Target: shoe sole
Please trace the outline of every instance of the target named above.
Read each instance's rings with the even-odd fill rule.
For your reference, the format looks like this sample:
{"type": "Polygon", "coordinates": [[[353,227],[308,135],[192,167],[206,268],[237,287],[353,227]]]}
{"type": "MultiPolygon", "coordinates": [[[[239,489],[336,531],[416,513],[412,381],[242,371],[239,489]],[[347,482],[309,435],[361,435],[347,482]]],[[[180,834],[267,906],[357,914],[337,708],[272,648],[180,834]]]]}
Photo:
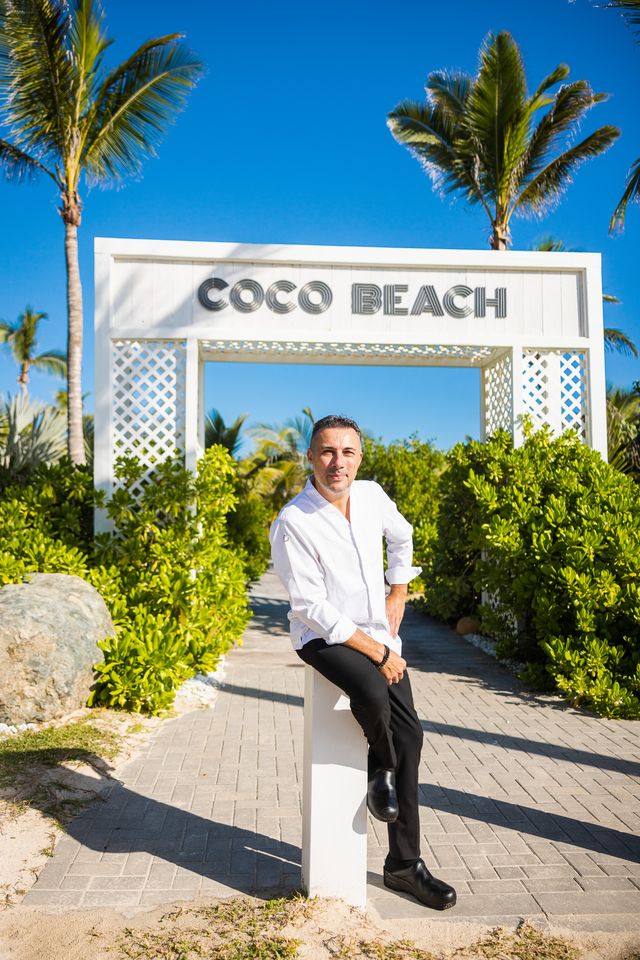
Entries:
{"type": "Polygon", "coordinates": [[[393,882],[389,883],[389,875],[385,871],[383,878],[384,885],[388,888],[400,892],[407,893],[420,903],[430,908],[442,911],[454,907],[458,899],[455,896],[453,900],[442,905],[427,904],[416,895],[410,884],[396,878],[393,882]]]}

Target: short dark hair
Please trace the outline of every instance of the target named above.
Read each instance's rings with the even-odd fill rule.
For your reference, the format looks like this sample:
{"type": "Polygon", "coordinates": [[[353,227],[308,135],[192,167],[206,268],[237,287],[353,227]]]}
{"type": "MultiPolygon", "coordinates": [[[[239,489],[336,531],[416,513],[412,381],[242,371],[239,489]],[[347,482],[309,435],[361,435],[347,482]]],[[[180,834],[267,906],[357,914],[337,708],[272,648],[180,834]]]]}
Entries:
{"type": "Polygon", "coordinates": [[[358,425],[353,419],[339,415],[327,415],[319,420],[315,421],[313,427],[310,440],[310,445],[312,444],[315,437],[321,430],[337,428],[341,427],[345,428],[349,428],[355,431],[362,443],[362,436],[361,431],[358,425]]]}

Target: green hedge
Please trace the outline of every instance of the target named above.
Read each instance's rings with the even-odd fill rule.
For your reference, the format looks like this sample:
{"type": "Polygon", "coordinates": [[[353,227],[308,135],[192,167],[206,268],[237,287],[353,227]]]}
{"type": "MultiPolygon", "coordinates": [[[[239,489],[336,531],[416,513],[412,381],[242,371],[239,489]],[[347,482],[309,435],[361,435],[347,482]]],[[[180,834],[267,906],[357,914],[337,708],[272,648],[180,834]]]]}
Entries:
{"type": "Polygon", "coordinates": [[[101,502],[87,470],[70,467],[69,463],[40,467],[26,483],[5,486],[0,501],[0,583],[17,582],[30,572],[60,572],[76,574],[93,583],[106,601],[117,629],[117,636],[103,641],[104,663],[96,664],[97,680],[87,705],[102,704],[155,714],[171,704],[178,684],[195,673],[213,670],[221,655],[240,637],[249,617],[244,563],[227,541],[226,518],[235,503],[235,464],[225,449],[217,445],[206,452],[194,476],[175,459],[157,465],[152,482],[143,484],[144,492],[137,500],[131,492],[142,479],[143,469],[134,459],[120,459],[117,465],[119,488],[106,507],[118,533],[91,537],[91,521],[94,504],[101,502]]]}
{"type": "Polygon", "coordinates": [[[498,434],[486,443],[457,444],[448,454],[448,467],[440,482],[440,503],[431,577],[424,595],[427,611],[450,621],[463,614],[479,612],[484,632],[498,641],[498,654],[528,663],[524,679],[541,684],[546,682],[566,694],[575,705],[587,705],[610,717],[640,717],[640,493],[634,481],[615,470],[570,432],[554,439],[547,430],[529,432],[525,443],[515,450],[507,434],[498,434]],[[493,599],[491,604],[480,603],[483,589],[493,599]]]}
{"type": "Polygon", "coordinates": [[[423,567],[422,575],[411,583],[412,590],[421,591],[430,579],[439,503],[438,480],[445,466],[445,455],[430,444],[412,436],[409,440],[385,445],[380,441],[365,439],[363,450],[363,459],[357,478],[377,481],[395,502],[402,513],[414,527],[414,562],[423,567]]]}

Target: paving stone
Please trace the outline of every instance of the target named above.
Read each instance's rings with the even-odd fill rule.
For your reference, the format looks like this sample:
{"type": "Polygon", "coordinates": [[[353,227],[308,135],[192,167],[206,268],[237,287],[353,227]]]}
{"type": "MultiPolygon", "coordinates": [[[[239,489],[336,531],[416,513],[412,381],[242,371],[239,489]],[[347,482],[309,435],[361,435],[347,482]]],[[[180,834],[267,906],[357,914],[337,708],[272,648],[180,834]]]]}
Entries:
{"type": "MultiPolygon", "coordinates": [[[[417,706],[426,734],[419,786],[425,861],[459,890],[458,906],[441,914],[427,913],[433,922],[475,919],[494,924],[532,916],[538,924],[580,923],[583,930],[632,930],[640,894],[640,852],[634,836],[640,830],[640,754],[635,723],[604,720],[569,708],[557,697],[526,692],[500,665],[443,626],[407,611],[402,631],[417,706]]],[[[167,721],[122,772],[122,783],[113,785],[71,824],[24,901],[55,906],[110,905],[124,909],[246,893],[262,896],[300,887],[300,859],[304,669],[290,650],[281,591],[270,572],[253,590],[261,617],[247,629],[244,646],[227,655],[226,678],[213,705],[167,721]]],[[[425,908],[414,900],[385,890],[380,875],[387,847],[387,827],[369,818],[370,906],[373,916],[425,918],[425,908]]]]}
{"type": "MultiPolygon", "coordinates": [[[[584,916],[604,914],[610,911],[604,909],[604,899],[600,893],[584,892],[566,893],[562,892],[550,893],[541,892],[536,894],[536,899],[542,909],[548,916],[567,915],[577,915],[584,916]]],[[[608,898],[613,912],[620,914],[630,913],[640,917],[640,891],[627,892],[621,891],[616,894],[615,898],[608,898]]]]}

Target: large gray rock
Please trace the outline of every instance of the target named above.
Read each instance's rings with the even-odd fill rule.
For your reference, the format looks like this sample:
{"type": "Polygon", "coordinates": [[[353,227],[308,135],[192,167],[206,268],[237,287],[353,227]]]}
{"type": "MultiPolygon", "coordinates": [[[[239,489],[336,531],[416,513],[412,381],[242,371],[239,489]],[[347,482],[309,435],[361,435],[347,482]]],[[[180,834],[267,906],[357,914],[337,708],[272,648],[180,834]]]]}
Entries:
{"type": "Polygon", "coordinates": [[[94,587],[77,576],[62,574],[30,574],[28,582],[3,586],[0,590],[0,723],[14,724],[51,720],[76,710],[85,704],[94,680],[92,665],[105,659],[96,642],[115,634],[114,626],[104,601],[94,587]]]}

